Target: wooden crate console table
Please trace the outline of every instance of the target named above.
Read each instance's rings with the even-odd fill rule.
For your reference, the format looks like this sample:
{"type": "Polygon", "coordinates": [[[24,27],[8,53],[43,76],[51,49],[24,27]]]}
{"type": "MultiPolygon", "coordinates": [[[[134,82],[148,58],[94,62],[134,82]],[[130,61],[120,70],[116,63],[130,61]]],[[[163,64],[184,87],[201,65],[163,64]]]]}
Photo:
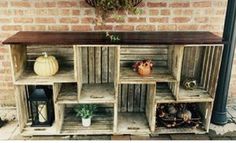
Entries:
{"type": "Polygon", "coordinates": [[[37,135],[68,135],[111,134],[156,134],[179,133],[204,133],[208,132],[216,89],[223,48],[223,43],[221,38],[209,32],[111,32],[111,34],[119,35],[120,41],[112,42],[106,38],[106,32],[19,32],[14,35],[3,42],[5,44],[10,44],[10,50],[16,101],[17,105],[18,119],[21,134],[26,136],[37,135]],[[156,117],[156,110],[159,105],[167,103],[195,103],[199,106],[202,116],[201,125],[197,128],[168,128],[160,125],[156,117]],[[28,87],[36,85],[47,85],[52,87],[53,91],[53,99],[55,115],[54,123],[49,127],[31,127],[31,118],[28,112],[27,98],[29,95],[28,87]],[[58,59],[60,68],[58,73],[54,76],[47,78],[41,77],[36,75],[33,70],[33,66],[35,59],[43,52],[47,52],[58,59]],[[97,104],[102,112],[97,112],[92,119],[92,125],[86,128],[81,125],[81,119],[75,118],[71,111],[74,106],[81,103],[97,104]],[[132,71],[132,66],[135,62],[144,59],[151,59],[154,65],[153,71],[150,76],[142,77],[132,71]],[[194,78],[197,82],[197,87],[192,90],[186,90],[182,85],[183,80],[187,78],[194,78]]]}

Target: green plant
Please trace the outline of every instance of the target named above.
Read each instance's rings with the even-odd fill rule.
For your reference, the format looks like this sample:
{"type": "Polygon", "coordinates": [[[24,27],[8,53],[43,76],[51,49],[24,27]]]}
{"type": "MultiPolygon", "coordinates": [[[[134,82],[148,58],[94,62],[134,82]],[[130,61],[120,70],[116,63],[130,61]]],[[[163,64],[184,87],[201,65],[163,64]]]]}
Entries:
{"type": "Polygon", "coordinates": [[[81,117],[86,119],[91,117],[96,109],[97,106],[93,104],[79,104],[81,105],[77,105],[74,109],[74,110],[76,113],[76,117],[81,117]]]}
{"type": "Polygon", "coordinates": [[[97,17],[96,20],[96,24],[101,24],[103,25],[105,20],[110,17],[113,18],[118,21],[124,19],[125,15],[121,13],[124,12],[127,14],[129,13],[137,15],[142,13],[143,12],[142,10],[137,8],[136,5],[140,3],[143,0],[139,0],[135,3],[131,0],[86,0],[88,1],[86,2],[95,7],[96,11],[96,13],[101,17],[97,17]]]}
{"type": "Polygon", "coordinates": [[[110,39],[111,42],[115,42],[120,41],[120,39],[119,35],[110,34],[109,32],[106,32],[106,37],[110,39]]]}

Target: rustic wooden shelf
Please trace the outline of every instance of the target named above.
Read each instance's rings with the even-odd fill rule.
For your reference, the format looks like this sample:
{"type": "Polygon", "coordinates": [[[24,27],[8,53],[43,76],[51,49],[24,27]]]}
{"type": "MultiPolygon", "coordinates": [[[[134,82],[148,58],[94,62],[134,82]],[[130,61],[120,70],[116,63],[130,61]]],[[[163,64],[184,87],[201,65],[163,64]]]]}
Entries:
{"type": "Polygon", "coordinates": [[[74,85],[70,83],[63,83],[61,86],[61,88],[58,95],[57,100],[56,98],[56,103],[61,104],[78,104],[78,98],[77,85],[74,84],[74,85]]]}
{"type": "Polygon", "coordinates": [[[61,131],[62,134],[80,134],[84,135],[89,134],[112,134],[113,132],[113,117],[112,113],[96,113],[92,118],[90,127],[83,127],[81,121],[81,119],[76,117],[73,115],[69,114],[65,114],[64,116],[64,120],[61,131]]]}
{"type": "Polygon", "coordinates": [[[10,52],[12,67],[12,77],[15,86],[19,121],[19,129],[22,135],[82,135],[105,134],[151,134],[188,133],[205,133],[209,131],[210,120],[214,101],[223,48],[223,39],[209,32],[110,32],[110,34],[119,35],[121,40],[117,42],[113,42],[106,38],[106,32],[37,32],[29,31],[17,33],[3,42],[3,44],[10,44],[10,52]],[[168,129],[164,127],[160,127],[156,128],[156,106],[163,103],[197,103],[204,117],[203,122],[204,129],[178,128],[168,129]],[[53,96],[55,115],[55,119],[54,124],[50,127],[30,127],[27,122],[31,119],[28,114],[27,98],[29,93],[25,90],[27,85],[51,85],[53,90],[53,96]],[[33,70],[33,66],[35,59],[45,51],[56,57],[59,63],[59,71],[56,75],[49,77],[40,77],[35,74],[33,70]],[[92,125],[86,128],[81,125],[81,120],[65,110],[77,104],[96,104],[106,109],[112,109],[112,113],[105,110],[96,113],[92,119],[92,125]],[[146,59],[150,59],[154,63],[152,75],[143,77],[133,71],[132,66],[135,62],[146,59]],[[190,91],[183,89],[181,83],[188,78],[192,78],[197,80],[202,88],[198,88],[190,91]],[[159,86],[163,84],[168,86],[159,86]]]}
{"type": "Polygon", "coordinates": [[[22,74],[15,82],[15,84],[19,85],[23,85],[28,84],[34,85],[39,84],[37,85],[44,84],[51,84],[56,82],[57,83],[63,83],[72,82],[76,82],[76,80],[74,76],[74,69],[72,68],[63,68],[61,67],[56,75],[48,77],[42,77],[35,74],[33,70],[25,70],[22,74]]]}
{"type": "Polygon", "coordinates": [[[148,122],[144,113],[118,113],[118,133],[129,134],[137,134],[141,133],[142,134],[146,133],[150,133],[148,122]]]}
{"type": "Polygon", "coordinates": [[[180,87],[179,94],[179,100],[183,100],[187,102],[188,101],[192,102],[199,101],[203,101],[208,102],[209,100],[209,102],[214,100],[206,90],[199,87],[198,87],[195,89],[191,90],[187,90],[182,87],[180,87]]]}
{"type": "Polygon", "coordinates": [[[83,84],[83,85],[80,97],[79,103],[115,103],[115,96],[114,83],[109,83],[105,84],[83,84]]]}
{"type": "Polygon", "coordinates": [[[56,124],[55,122],[51,125],[53,126],[47,127],[31,127],[31,124],[29,123],[26,125],[21,134],[23,136],[31,136],[33,131],[34,133],[34,135],[55,135],[56,133],[56,124]]]}
{"type": "Polygon", "coordinates": [[[148,83],[153,82],[157,82],[155,81],[162,82],[175,82],[176,80],[170,73],[168,69],[169,68],[162,67],[158,67],[153,69],[152,74],[149,76],[143,76],[145,77],[140,76],[137,72],[134,72],[132,68],[128,67],[121,67],[120,70],[120,81],[121,83],[138,82],[148,83]]]}

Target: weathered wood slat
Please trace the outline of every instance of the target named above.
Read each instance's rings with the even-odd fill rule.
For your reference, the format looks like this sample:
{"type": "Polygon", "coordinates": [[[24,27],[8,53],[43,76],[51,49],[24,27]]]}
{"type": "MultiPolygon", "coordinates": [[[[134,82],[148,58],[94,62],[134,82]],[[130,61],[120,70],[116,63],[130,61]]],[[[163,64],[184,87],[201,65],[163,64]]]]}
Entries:
{"type": "Polygon", "coordinates": [[[95,52],[93,51],[95,51],[93,47],[88,47],[88,54],[89,52],[88,57],[89,63],[88,61],[89,70],[88,75],[89,73],[89,83],[95,83],[95,67],[94,69],[95,65],[95,56],[94,58],[95,52]]]}
{"type": "MultiPolygon", "coordinates": [[[[123,67],[133,67],[131,66],[137,62],[135,61],[139,61],[137,60],[122,60],[124,61],[120,61],[120,66],[123,67]]],[[[157,61],[152,61],[154,67],[158,68],[159,67],[163,67],[167,66],[167,61],[165,60],[159,60],[157,61]]]]}
{"type": "Polygon", "coordinates": [[[157,81],[160,82],[175,82],[176,80],[170,73],[168,69],[164,67],[162,68],[160,67],[154,68],[151,74],[152,75],[146,76],[141,76],[136,72],[133,71],[132,68],[121,67],[120,76],[120,82],[134,82],[141,83],[139,82],[148,83],[157,81]]]}
{"type": "Polygon", "coordinates": [[[110,82],[114,82],[114,70],[115,62],[114,64],[115,60],[115,54],[114,56],[115,52],[114,50],[116,49],[112,47],[112,49],[110,46],[108,50],[109,54],[109,58],[108,56],[109,60],[108,66],[109,68],[108,67],[109,73],[109,77],[108,81],[110,82]]]}
{"type": "Polygon", "coordinates": [[[140,134],[150,133],[150,132],[147,120],[144,113],[119,113],[118,122],[118,133],[125,134],[140,134]]]}
{"type": "Polygon", "coordinates": [[[122,90],[120,95],[122,99],[121,103],[121,107],[119,108],[121,108],[121,112],[125,112],[129,110],[127,110],[128,108],[127,109],[128,105],[128,102],[127,104],[128,98],[128,85],[126,84],[121,84],[121,90],[122,90]]]}
{"type": "Polygon", "coordinates": [[[109,63],[108,62],[108,58],[109,54],[108,51],[108,47],[102,47],[102,83],[107,83],[109,79],[108,80],[109,76],[108,78],[109,74],[108,76],[109,73],[108,68],[109,63]]]}
{"type": "Polygon", "coordinates": [[[15,84],[19,85],[30,84],[51,84],[55,82],[74,82],[76,81],[74,77],[74,68],[72,67],[68,67],[70,68],[61,68],[56,75],[48,77],[42,77],[37,75],[31,70],[25,70],[21,75],[17,81],[15,81],[15,84]]]}
{"type": "Polygon", "coordinates": [[[101,48],[99,47],[95,47],[95,64],[94,62],[95,68],[95,83],[101,83],[101,65],[102,67],[101,58],[101,48]]]}
{"type": "Polygon", "coordinates": [[[134,86],[134,95],[133,93],[134,97],[133,104],[134,104],[133,108],[133,112],[140,112],[139,108],[140,106],[140,102],[141,92],[140,91],[141,85],[137,84],[135,85],[134,86]]]}
{"type": "Polygon", "coordinates": [[[77,97],[78,95],[77,87],[77,83],[62,83],[60,91],[57,98],[56,102],[60,104],[65,103],[78,103],[77,97]]]}
{"type": "Polygon", "coordinates": [[[89,73],[88,68],[89,70],[88,65],[89,65],[88,54],[89,56],[88,52],[88,48],[87,47],[83,47],[82,50],[82,56],[81,54],[82,58],[82,67],[78,67],[83,69],[82,70],[83,76],[82,74],[83,83],[88,83],[89,81],[89,76],[88,71],[89,73]]]}
{"type": "Polygon", "coordinates": [[[134,85],[133,84],[129,84],[128,87],[128,96],[127,94],[128,98],[127,101],[128,99],[127,103],[128,101],[128,112],[133,112],[134,108],[133,109],[134,105],[133,107],[134,103],[134,85]]]}
{"type": "Polygon", "coordinates": [[[141,91],[140,100],[140,104],[139,111],[141,112],[145,112],[146,103],[147,91],[147,85],[143,84],[141,84],[141,88],[140,86],[141,90],[140,93],[141,91]]]}
{"type": "Polygon", "coordinates": [[[83,84],[83,85],[80,97],[79,103],[114,103],[115,101],[115,94],[114,83],[110,83],[108,84],[83,84]]]}
{"type": "Polygon", "coordinates": [[[121,54],[124,55],[166,55],[167,53],[167,46],[159,48],[160,47],[147,47],[143,46],[138,48],[134,46],[135,47],[126,47],[122,46],[121,49],[121,54]]]}

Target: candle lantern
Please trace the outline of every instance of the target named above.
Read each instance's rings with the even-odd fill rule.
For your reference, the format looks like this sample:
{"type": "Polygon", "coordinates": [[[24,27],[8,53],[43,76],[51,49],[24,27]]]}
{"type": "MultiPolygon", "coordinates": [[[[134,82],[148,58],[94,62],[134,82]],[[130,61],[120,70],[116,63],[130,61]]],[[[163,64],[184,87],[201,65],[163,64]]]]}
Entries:
{"type": "Polygon", "coordinates": [[[36,87],[32,92],[29,97],[30,106],[32,121],[32,125],[30,126],[51,126],[54,120],[54,112],[52,96],[52,89],[48,88],[48,86],[36,86],[36,87]]]}

